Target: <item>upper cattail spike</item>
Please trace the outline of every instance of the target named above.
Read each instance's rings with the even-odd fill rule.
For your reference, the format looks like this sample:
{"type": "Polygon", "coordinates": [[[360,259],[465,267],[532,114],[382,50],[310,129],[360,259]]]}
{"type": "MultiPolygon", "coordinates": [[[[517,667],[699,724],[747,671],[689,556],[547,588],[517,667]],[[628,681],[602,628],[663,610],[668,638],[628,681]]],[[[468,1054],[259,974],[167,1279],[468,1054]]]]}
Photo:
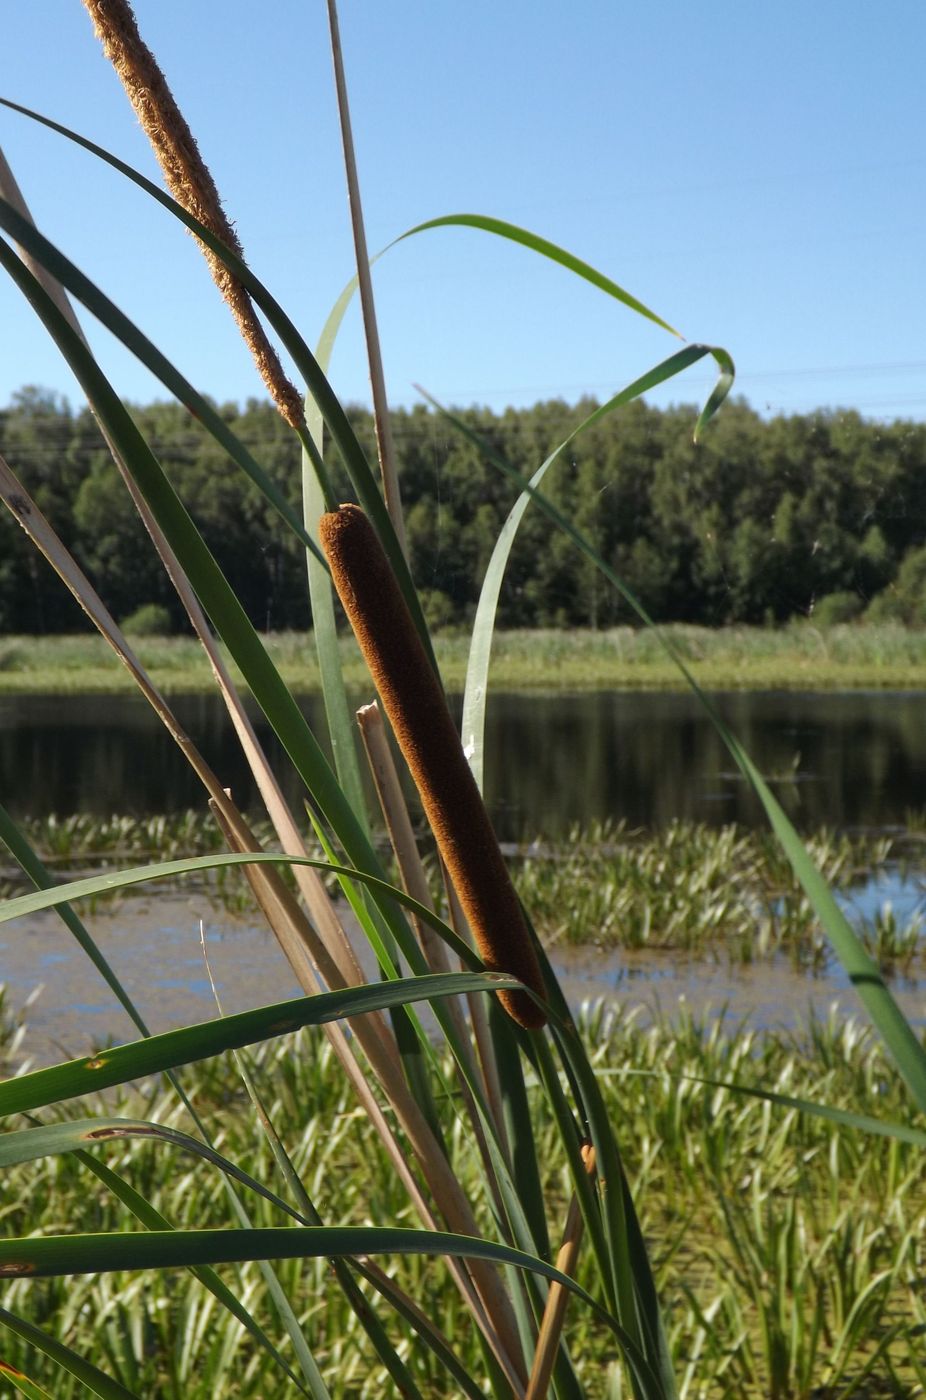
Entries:
{"type": "MultiPolygon", "coordinates": [[[[126,0],[83,0],[108,59],[113,65],[159,161],[168,189],[176,201],[237,254],[243,256],[242,245],[223,207],[218,189],[154,56],[141,37],[131,4],[126,0]]],[[[288,377],[258,318],[247,291],[211,249],[200,243],[213,278],[233,315],[267,389],[284,419],[297,430],[304,426],[302,399],[288,377]]]]}

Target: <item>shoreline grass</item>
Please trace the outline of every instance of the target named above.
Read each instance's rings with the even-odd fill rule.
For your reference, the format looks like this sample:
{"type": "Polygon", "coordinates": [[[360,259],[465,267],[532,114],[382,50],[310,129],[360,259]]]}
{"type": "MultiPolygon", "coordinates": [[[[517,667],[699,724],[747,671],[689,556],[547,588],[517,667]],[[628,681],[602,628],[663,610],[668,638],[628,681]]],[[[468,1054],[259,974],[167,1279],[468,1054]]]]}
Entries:
{"type": "MultiPolygon", "coordinates": [[[[678,624],[664,629],[707,690],[774,690],[926,689],[926,630],[911,630],[894,624],[875,627],[842,625],[823,630],[804,622],[781,629],[734,627],[715,630],[678,624]]],[[[596,632],[543,630],[498,632],[493,650],[491,680],[494,691],[561,691],[623,689],[683,691],[688,688],[652,633],[627,627],[596,632]]],[[[99,637],[83,633],[60,636],[6,636],[0,639],[0,694],[134,693],[136,686],[99,637]]],[[[213,676],[201,647],[193,637],[137,639],[137,651],[158,684],[169,693],[203,693],[213,689],[213,676]]],[[[321,686],[312,633],[280,633],[267,636],[269,652],[290,689],[299,694],[319,693],[321,686]]],[[[448,691],[462,692],[468,649],[467,636],[447,633],[436,636],[435,649],[448,691]]],[[[339,645],[347,688],[369,687],[364,663],[352,638],[343,637],[339,645]]]]}

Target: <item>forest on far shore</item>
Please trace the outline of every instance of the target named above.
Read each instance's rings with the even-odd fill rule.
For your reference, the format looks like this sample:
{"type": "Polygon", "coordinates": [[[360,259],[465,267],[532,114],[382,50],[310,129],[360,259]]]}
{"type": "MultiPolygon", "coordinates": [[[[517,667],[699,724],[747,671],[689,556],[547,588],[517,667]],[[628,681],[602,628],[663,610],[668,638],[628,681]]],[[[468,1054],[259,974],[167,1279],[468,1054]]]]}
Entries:
{"type": "MultiPolygon", "coordinates": [[[[696,445],[691,439],[696,415],[692,408],[655,409],[637,401],[579,435],[544,479],[544,493],[572,520],[656,619],[718,626],[731,623],[776,624],[801,616],[824,622],[895,619],[913,625],[926,624],[926,424],[900,421],[885,425],[845,411],[763,419],[744,402],[727,404],[696,445]]],[[[0,414],[0,450],[120,620],[152,603],[179,628],[181,611],[90,414],[45,391],[27,387],[0,414]]],[[[518,488],[446,420],[420,407],[393,413],[393,425],[413,573],[435,626],[464,624],[472,617],[487,562],[518,488]]],[[[182,407],[168,402],[131,410],[252,619],[261,630],[304,629],[310,625],[303,551],[261,496],[182,407]]],[[[500,626],[605,627],[634,620],[626,604],[540,509],[524,514],[500,596],[500,626]]],[[[0,633],[62,632],[83,626],[82,615],[11,516],[0,515],[0,633]]],[[[596,406],[587,399],[574,407],[557,400],[496,415],[485,409],[460,410],[457,415],[520,474],[529,476],[596,406]]],[[[299,444],[268,403],[219,406],[223,417],[297,507],[300,499],[299,444]]],[[[371,415],[360,408],[348,413],[371,460],[375,460],[371,415]]]]}

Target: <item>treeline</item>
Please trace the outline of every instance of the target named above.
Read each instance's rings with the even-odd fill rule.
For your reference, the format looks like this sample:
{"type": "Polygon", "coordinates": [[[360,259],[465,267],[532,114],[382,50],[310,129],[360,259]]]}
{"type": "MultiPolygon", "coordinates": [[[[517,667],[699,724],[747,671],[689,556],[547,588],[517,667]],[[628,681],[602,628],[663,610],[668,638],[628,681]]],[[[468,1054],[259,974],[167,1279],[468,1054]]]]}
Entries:
{"type": "MultiPolygon", "coordinates": [[[[694,411],[630,405],[579,436],[548,474],[543,491],[569,516],[656,618],[708,624],[782,622],[795,616],[844,621],[860,615],[926,623],[926,424],[871,424],[852,411],[763,420],[742,402],[726,405],[698,445],[692,441],[694,411]]],[[[148,604],[160,604],[180,626],[181,612],[90,415],[45,392],[27,388],[0,415],[0,449],[119,619],[148,604]]],[[[437,625],[463,624],[472,616],[486,564],[517,489],[465,436],[424,408],[396,412],[393,421],[413,573],[437,625]]],[[[267,630],[309,626],[303,553],[262,498],[183,408],[158,402],[132,411],[254,622],[267,630]]],[[[605,627],[632,618],[626,604],[539,508],[527,510],[513,550],[501,598],[500,625],[605,627]]],[[[12,518],[0,515],[0,632],[55,632],[82,626],[80,613],[12,518]]],[[[596,405],[554,401],[495,415],[486,410],[464,410],[459,416],[517,471],[527,477],[596,405]]],[[[268,404],[222,405],[222,415],[296,506],[300,499],[300,454],[293,436],[268,404]]],[[[362,442],[375,461],[370,414],[354,409],[349,415],[362,442]]]]}

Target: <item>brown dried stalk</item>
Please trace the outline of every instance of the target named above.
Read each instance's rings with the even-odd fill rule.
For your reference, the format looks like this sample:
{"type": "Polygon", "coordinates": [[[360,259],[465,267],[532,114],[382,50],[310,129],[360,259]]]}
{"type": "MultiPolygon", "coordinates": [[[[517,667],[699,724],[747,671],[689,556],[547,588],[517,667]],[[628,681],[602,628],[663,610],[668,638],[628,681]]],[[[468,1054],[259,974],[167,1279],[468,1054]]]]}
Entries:
{"type": "Polygon", "coordinates": [[[407,543],[387,400],[382,356],[373,295],[370,261],[367,248],[339,26],[335,0],[328,0],[329,26],[351,220],[355,249],[357,276],[369,367],[376,439],[386,505],[402,552],[407,558],[407,543]]]}
{"type": "MultiPolygon", "coordinates": [[[[217,187],[156,60],[142,38],[129,0],[83,0],[107,57],[113,65],[157,157],[169,191],[180,205],[241,258],[244,253],[236,232],[223,207],[217,187]]],[[[286,375],[275,350],[270,343],[245,288],[214,253],[198,240],[215,282],[232,313],[268,391],[284,419],[297,431],[305,425],[301,397],[286,375]]]]}
{"type": "MultiPolygon", "coordinates": [[[[525,1400],[544,1400],[547,1394],[560,1341],[569,1295],[564,1285],[554,1281],[550,1285],[525,1400]]],[[[577,1197],[574,1193],[570,1203],[561,1246],[555,1264],[560,1273],[574,1277],[583,1231],[583,1222],[577,1197]]],[[[587,1176],[594,1178],[596,1167],[595,1148],[590,1144],[585,1144],[580,1151],[587,1176]]]]}
{"type": "MultiPolygon", "coordinates": [[[[441,688],[428,659],[390,565],[374,530],[359,506],[349,504],[321,517],[320,538],[337,590],[375,682],[397,740],[414,779],[429,822],[483,960],[490,970],[514,975],[545,1000],[544,984],[531,938],[480,793],[467,762],[441,688]]],[[[508,1013],[526,1029],[540,1029],[547,1019],[544,1010],[524,991],[502,991],[497,994],[508,1013]]]]}

